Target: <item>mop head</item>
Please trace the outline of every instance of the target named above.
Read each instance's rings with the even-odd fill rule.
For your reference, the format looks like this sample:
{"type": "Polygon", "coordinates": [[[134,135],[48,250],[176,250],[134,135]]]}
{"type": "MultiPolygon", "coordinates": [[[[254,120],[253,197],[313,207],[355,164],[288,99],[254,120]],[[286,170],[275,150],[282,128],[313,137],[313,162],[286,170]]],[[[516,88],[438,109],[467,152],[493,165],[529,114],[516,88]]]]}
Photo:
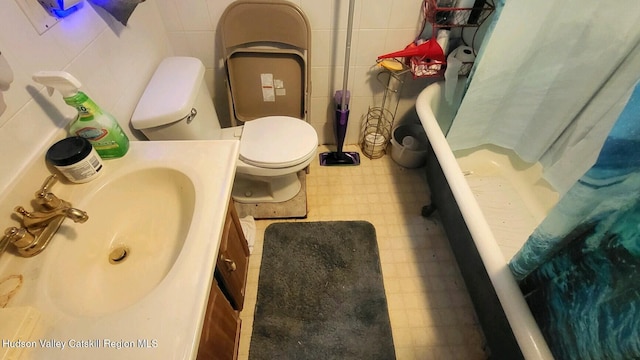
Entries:
{"type": "Polygon", "coordinates": [[[336,105],[335,111],[336,115],[334,126],[337,146],[337,152],[326,152],[320,154],[320,166],[349,165],[360,165],[360,155],[356,152],[343,152],[342,150],[346,134],[349,114],[349,108],[350,92],[347,90],[340,90],[335,93],[334,97],[336,105]]]}
{"type": "Polygon", "coordinates": [[[320,154],[320,166],[352,166],[360,164],[360,157],[359,153],[355,152],[325,152],[320,154]]]}

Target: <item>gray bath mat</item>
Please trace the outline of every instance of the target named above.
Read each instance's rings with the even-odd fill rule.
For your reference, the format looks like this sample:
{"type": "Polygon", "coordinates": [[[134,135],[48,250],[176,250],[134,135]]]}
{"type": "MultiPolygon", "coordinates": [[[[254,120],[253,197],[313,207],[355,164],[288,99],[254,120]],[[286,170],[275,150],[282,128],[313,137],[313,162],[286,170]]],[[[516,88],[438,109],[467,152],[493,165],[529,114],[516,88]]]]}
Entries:
{"type": "Polygon", "coordinates": [[[297,222],[272,224],[265,230],[264,243],[257,298],[249,356],[250,360],[269,359],[396,359],[380,266],[375,230],[370,223],[362,221],[339,221],[335,222],[297,222]]]}

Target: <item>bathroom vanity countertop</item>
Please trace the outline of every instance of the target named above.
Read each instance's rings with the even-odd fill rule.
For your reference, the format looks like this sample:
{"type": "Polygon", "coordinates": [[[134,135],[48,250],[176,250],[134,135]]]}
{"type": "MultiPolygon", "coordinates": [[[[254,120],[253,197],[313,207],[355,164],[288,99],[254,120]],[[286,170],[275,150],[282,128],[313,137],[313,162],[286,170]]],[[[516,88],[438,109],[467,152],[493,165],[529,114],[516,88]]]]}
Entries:
{"type": "MultiPolygon", "coordinates": [[[[96,191],[108,184],[110,177],[167,166],[186,174],[193,183],[195,190],[195,208],[187,237],[171,269],[150,292],[129,306],[102,314],[67,308],[59,305],[61,301],[49,285],[55,275],[51,265],[60,264],[60,259],[69,255],[67,251],[60,251],[79,245],[68,241],[82,241],[67,235],[92,221],[100,221],[90,216],[86,224],[76,224],[67,219],[63,224],[67,229],[53,238],[48,248],[34,258],[22,258],[7,252],[0,256],[0,302],[11,289],[15,292],[0,313],[0,335],[11,333],[21,334],[25,342],[0,344],[0,357],[6,353],[22,351],[34,359],[195,359],[228,206],[238,157],[239,140],[220,140],[219,141],[131,142],[130,154],[144,152],[143,161],[127,160],[128,153],[123,159],[105,160],[104,173],[97,179],[85,184],[55,183],[50,191],[81,209],[96,191]],[[12,326],[22,323],[22,327],[7,329],[5,320],[19,318],[12,326]],[[28,314],[35,329],[29,333],[28,321],[19,321],[28,314]],[[165,158],[173,159],[168,166],[165,158]]],[[[33,195],[50,172],[40,163],[28,167],[12,189],[0,196],[3,227],[19,225],[5,208],[22,205],[31,210],[33,195]]],[[[92,289],[78,289],[78,291],[93,292],[90,298],[96,299],[96,305],[110,294],[102,294],[92,289]]],[[[90,302],[84,305],[89,309],[94,305],[90,302]]],[[[96,288],[101,290],[100,283],[96,281],[96,288]]]]}

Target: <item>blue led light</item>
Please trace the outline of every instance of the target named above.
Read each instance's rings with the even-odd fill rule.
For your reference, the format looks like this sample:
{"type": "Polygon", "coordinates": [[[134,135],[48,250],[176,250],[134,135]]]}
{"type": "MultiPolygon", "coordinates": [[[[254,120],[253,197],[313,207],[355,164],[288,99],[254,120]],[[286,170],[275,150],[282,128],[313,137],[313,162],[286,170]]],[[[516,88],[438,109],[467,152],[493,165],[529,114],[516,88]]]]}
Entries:
{"type": "Polygon", "coordinates": [[[64,6],[64,1],[62,0],[58,0],[58,9],[53,9],[51,10],[54,16],[58,18],[63,18],[77,11],[80,7],[82,3],[82,2],[79,3],[67,9],[63,10],[64,6]]]}

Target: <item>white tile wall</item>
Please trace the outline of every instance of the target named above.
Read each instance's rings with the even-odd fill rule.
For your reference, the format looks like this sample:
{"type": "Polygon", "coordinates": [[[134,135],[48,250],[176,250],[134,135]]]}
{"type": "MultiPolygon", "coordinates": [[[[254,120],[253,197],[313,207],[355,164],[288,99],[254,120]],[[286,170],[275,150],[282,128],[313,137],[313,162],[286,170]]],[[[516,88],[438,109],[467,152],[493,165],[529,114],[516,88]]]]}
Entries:
{"type": "MultiPolygon", "coordinates": [[[[39,70],[65,70],[77,77],[83,84],[82,88],[101,106],[115,116],[125,130],[134,137],[128,128],[128,120],[149,78],[162,58],[168,56],[170,49],[163,21],[158,7],[153,0],[140,4],[131,17],[126,28],[102,9],[84,1],[81,9],[58,23],[42,35],[38,34],[20,8],[14,0],[2,0],[0,4],[0,50],[12,68],[15,78],[10,88],[4,95],[8,108],[0,117],[0,194],[5,192],[22,169],[35,159],[43,160],[45,149],[55,141],[65,136],[65,128],[75,115],[75,110],[65,104],[59,94],[49,97],[43,87],[33,82],[30,75],[39,70]]],[[[45,179],[34,179],[38,185],[45,179]]]]}

